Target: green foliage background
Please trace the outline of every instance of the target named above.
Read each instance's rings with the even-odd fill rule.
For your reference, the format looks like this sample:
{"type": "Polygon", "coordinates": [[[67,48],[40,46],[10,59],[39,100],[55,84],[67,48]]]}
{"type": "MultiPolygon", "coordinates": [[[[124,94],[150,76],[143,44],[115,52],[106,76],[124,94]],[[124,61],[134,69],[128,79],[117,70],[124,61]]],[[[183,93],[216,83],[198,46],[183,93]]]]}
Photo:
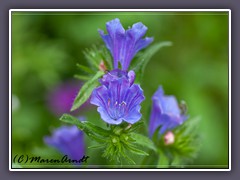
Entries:
{"type": "MultiPolygon", "coordinates": [[[[198,158],[193,161],[192,167],[226,167],[228,163],[228,40],[228,13],[218,12],[93,12],[71,12],[67,13],[57,12],[52,13],[46,12],[12,12],[12,93],[18,97],[20,103],[17,109],[13,108],[12,117],[12,156],[19,154],[41,155],[45,157],[59,157],[60,155],[57,151],[46,146],[43,142],[43,136],[50,134],[51,130],[63,124],[58,119],[48,108],[46,101],[46,94],[58,84],[73,78],[74,74],[80,73],[75,64],[87,64],[82,51],[96,43],[103,44],[97,30],[102,28],[106,33],[105,23],[114,18],[118,17],[126,29],[134,23],[140,21],[148,27],[147,36],[154,37],[154,42],[165,41],[170,41],[174,44],[169,47],[165,47],[155,54],[147,66],[143,78],[142,87],[147,98],[143,103],[142,110],[145,120],[148,121],[152,95],[157,89],[162,84],[166,94],[174,94],[178,100],[186,100],[190,117],[201,116],[200,129],[202,137],[201,148],[198,158]]],[[[88,110],[79,113],[85,115],[94,123],[102,123],[95,107],[91,106],[88,110]]],[[[93,151],[89,151],[90,156],[89,163],[96,164],[104,164],[105,160],[98,156],[93,151]]],[[[17,102],[13,101],[13,107],[17,102]]],[[[90,140],[86,139],[86,144],[90,140]]]]}

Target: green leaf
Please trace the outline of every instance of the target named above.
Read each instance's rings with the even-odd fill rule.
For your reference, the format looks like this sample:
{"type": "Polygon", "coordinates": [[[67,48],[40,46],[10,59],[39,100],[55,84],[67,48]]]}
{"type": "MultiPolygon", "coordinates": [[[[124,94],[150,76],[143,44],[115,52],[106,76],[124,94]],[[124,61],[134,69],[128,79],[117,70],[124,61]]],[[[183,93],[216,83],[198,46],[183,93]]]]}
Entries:
{"type": "Polygon", "coordinates": [[[77,67],[82,70],[82,71],[87,73],[92,74],[94,73],[94,71],[86,66],[79,64],[77,64],[77,67]]]}
{"type": "Polygon", "coordinates": [[[90,132],[98,135],[101,136],[109,137],[109,133],[110,133],[109,131],[101,128],[97,126],[96,126],[90,122],[88,121],[81,121],[73,116],[72,116],[68,114],[63,114],[61,118],[60,119],[60,120],[77,126],[82,130],[86,130],[90,132]]]}
{"type": "Polygon", "coordinates": [[[105,73],[102,71],[98,71],[92,78],[83,85],[74,101],[73,105],[71,109],[71,111],[75,110],[81,106],[90,96],[94,88],[98,86],[99,84],[98,79],[105,73]]]}
{"type": "Polygon", "coordinates": [[[148,47],[144,52],[145,53],[140,54],[140,56],[133,62],[131,68],[129,69],[133,69],[135,72],[137,76],[135,77],[137,77],[136,81],[139,82],[142,78],[145,68],[147,64],[154,54],[158,52],[162,47],[170,46],[173,44],[169,41],[164,41],[166,42],[162,42],[156,43],[148,47]]]}
{"type": "Polygon", "coordinates": [[[81,121],[75,117],[71,115],[67,114],[63,114],[60,118],[60,122],[61,121],[72,124],[78,126],[82,131],[84,128],[83,122],[82,124],[81,121]]]}
{"type": "Polygon", "coordinates": [[[98,70],[99,70],[99,66],[101,61],[104,61],[104,63],[109,69],[113,69],[113,61],[111,56],[109,52],[105,46],[101,46],[97,47],[98,46],[94,45],[91,47],[93,48],[87,49],[83,52],[89,64],[93,69],[98,70]]]}
{"type": "Polygon", "coordinates": [[[93,145],[88,147],[88,149],[95,149],[102,148],[106,146],[105,144],[100,144],[96,145],[93,145]]]}
{"type": "Polygon", "coordinates": [[[172,162],[171,163],[171,167],[182,167],[182,161],[180,157],[181,156],[175,155],[172,162]]]}
{"type": "Polygon", "coordinates": [[[189,119],[179,126],[173,130],[172,131],[175,137],[174,143],[170,145],[165,145],[164,142],[164,137],[162,136],[159,141],[158,139],[159,145],[159,149],[161,149],[169,159],[169,160],[174,166],[179,165],[183,165],[192,161],[197,155],[199,151],[201,143],[199,133],[197,127],[198,129],[199,123],[199,118],[192,118],[194,119],[189,119]]]}
{"type": "Polygon", "coordinates": [[[157,168],[168,168],[169,166],[169,160],[168,159],[163,152],[159,151],[159,157],[157,165],[157,168]]]}
{"type": "Polygon", "coordinates": [[[84,130],[85,134],[86,133],[88,137],[95,141],[99,143],[106,143],[106,139],[105,139],[94,134],[88,132],[87,134],[86,132],[88,131],[84,130]]]}
{"type": "Polygon", "coordinates": [[[113,61],[111,56],[108,50],[105,46],[103,46],[102,51],[102,55],[104,62],[106,62],[108,67],[110,70],[113,69],[113,61]]]}
{"type": "Polygon", "coordinates": [[[120,152],[123,157],[127,160],[129,164],[136,165],[135,161],[133,160],[124,153],[125,152],[120,152]]]}
{"type": "Polygon", "coordinates": [[[84,123],[85,127],[89,129],[97,134],[105,137],[109,137],[110,133],[111,132],[100,127],[96,126],[90,122],[86,121],[84,123]]]}
{"type": "Polygon", "coordinates": [[[196,130],[198,127],[201,119],[198,115],[197,117],[195,117],[191,119],[190,119],[185,122],[184,123],[182,128],[185,128],[184,135],[196,134],[196,130]],[[194,132],[195,130],[195,134],[194,132]]]}
{"type": "Polygon", "coordinates": [[[157,151],[157,150],[153,142],[147,137],[137,133],[131,133],[131,136],[134,140],[135,138],[135,143],[139,145],[141,145],[155,151],[156,153],[157,151]]]}
{"type": "Polygon", "coordinates": [[[76,78],[80,80],[86,81],[90,79],[90,77],[89,76],[79,75],[74,75],[74,78],[76,78]]]}
{"type": "Polygon", "coordinates": [[[158,142],[160,137],[162,136],[158,134],[160,133],[159,132],[161,127],[162,126],[157,127],[152,136],[152,139],[155,144],[157,144],[157,142],[158,142]]]}
{"type": "Polygon", "coordinates": [[[106,138],[102,137],[100,133],[99,135],[99,132],[95,132],[92,128],[89,128],[89,125],[85,125],[89,123],[90,122],[85,121],[81,121],[73,116],[72,116],[68,114],[63,114],[61,118],[60,119],[61,121],[75,125],[81,130],[85,132],[84,133],[92,139],[96,141],[101,143],[106,142],[106,138]]]}
{"type": "Polygon", "coordinates": [[[137,148],[129,144],[124,143],[124,147],[129,150],[133,153],[138,155],[142,155],[147,156],[150,155],[144,151],[137,148]]]}
{"type": "Polygon", "coordinates": [[[98,55],[98,50],[96,46],[94,44],[93,47],[90,49],[86,49],[83,53],[86,59],[90,65],[96,69],[99,69],[100,60],[101,60],[98,55]]]}
{"type": "Polygon", "coordinates": [[[139,128],[143,125],[144,125],[144,122],[143,121],[139,121],[135,123],[130,127],[132,128],[127,129],[127,132],[133,132],[139,128]]]}

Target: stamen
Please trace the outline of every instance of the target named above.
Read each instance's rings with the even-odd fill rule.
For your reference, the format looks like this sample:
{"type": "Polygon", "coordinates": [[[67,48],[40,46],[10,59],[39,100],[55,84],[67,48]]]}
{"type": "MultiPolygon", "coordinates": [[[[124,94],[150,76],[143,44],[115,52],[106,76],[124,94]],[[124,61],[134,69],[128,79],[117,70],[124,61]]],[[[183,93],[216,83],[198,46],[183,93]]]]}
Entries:
{"type": "Polygon", "coordinates": [[[124,101],[122,101],[121,105],[125,105],[126,107],[126,102],[124,101]]]}

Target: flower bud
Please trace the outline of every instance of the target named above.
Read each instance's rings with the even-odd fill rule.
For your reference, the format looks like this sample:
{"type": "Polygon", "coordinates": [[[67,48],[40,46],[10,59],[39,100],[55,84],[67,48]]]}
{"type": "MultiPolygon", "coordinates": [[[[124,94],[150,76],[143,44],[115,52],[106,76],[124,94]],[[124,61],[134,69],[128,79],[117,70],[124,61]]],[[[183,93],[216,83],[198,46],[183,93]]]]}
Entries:
{"type": "Polygon", "coordinates": [[[99,65],[99,70],[104,71],[104,73],[107,69],[105,65],[103,60],[102,59],[99,65]]]}
{"type": "Polygon", "coordinates": [[[170,145],[174,143],[175,137],[173,133],[174,132],[169,131],[165,134],[164,139],[164,144],[166,145],[170,145]]]}

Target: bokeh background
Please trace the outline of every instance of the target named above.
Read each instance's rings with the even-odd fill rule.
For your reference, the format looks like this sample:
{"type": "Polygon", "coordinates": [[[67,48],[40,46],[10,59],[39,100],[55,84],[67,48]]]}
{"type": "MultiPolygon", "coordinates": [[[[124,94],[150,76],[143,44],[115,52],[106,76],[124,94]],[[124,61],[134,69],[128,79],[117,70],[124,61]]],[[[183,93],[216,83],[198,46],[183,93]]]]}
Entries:
{"type": "MultiPolygon", "coordinates": [[[[222,168],[228,165],[228,78],[228,12],[120,12],[71,12],[67,13],[57,12],[12,12],[12,19],[12,132],[12,156],[19,154],[40,155],[46,158],[60,157],[60,153],[56,150],[47,146],[43,141],[43,137],[51,134],[52,130],[64,124],[58,120],[62,113],[69,112],[70,107],[64,102],[73,100],[82,84],[79,80],[73,78],[73,75],[82,72],[76,67],[76,63],[87,64],[82,51],[94,44],[103,44],[97,30],[101,28],[105,31],[105,23],[114,18],[118,17],[126,28],[139,21],[148,27],[147,36],[154,37],[154,42],[165,41],[170,41],[174,44],[170,47],[165,47],[155,54],[147,66],[141,86],[144,90],[146,98],[142,107],[142,112],[148,112],[151,105],[151,96],[161,84],[167,94],[174,94],[179,101],[183,100],[187,103],[189,117],[202,117],[199,126],[202,138],[201,147],[198,158],[193,161],[194,167],[222,168]]],[[[94,106],[86,104],[73,115],[84,116],[91,120],[102,123],[94,106]]],[[[96,165],[105,163],[104,159],[92,151],[87,152],[90,157],[89,162],[96,165]]],[[[144,120],[149,121],[146,115],[144,120]]],[[[90,141],[86,138],[86,144],[90,141]]],[[[33,167],[32,163],[27,167],[33,167]]]]}

